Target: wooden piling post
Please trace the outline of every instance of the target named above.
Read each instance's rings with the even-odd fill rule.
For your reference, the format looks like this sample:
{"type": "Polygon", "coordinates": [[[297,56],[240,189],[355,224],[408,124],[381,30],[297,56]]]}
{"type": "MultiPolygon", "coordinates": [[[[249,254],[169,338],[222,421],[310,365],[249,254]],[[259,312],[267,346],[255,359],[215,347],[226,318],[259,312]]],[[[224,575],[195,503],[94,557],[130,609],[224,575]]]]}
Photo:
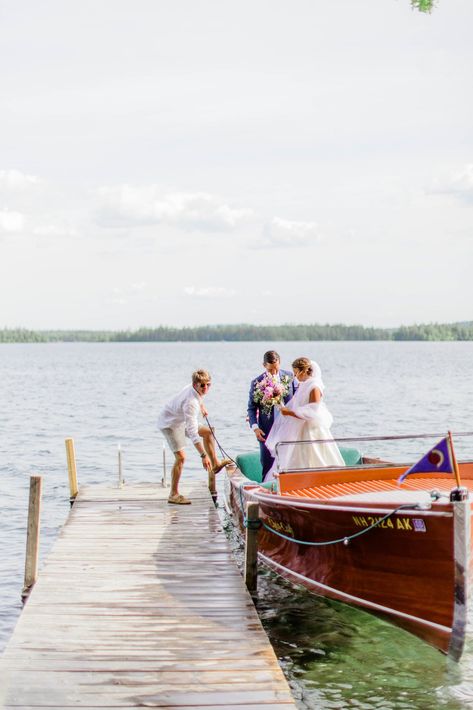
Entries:
{"type": "Polygon", "coordinates": [[[29,502],[27,532],[24,583],[22,593],[22,600],[26,601],[37,578],[37,574],[39,550],[40,517],[42,480],[41,476],[30,476],[29,502]]]}
{"type": "Polygon", "coordinates": [[[118,486],[119,488],[123,488],[124,484],[123,474],[122,455],[121,445],[119,442],[118,447],[118,486]]]}
{"type": "Polygon", "coordinates": [[[216,478],[216,474],[214,474],[211,468],[208,472],[208,487],[214,503],[215,505],[217,501],[216,478]]]}
{"type": "Polygon", "coordinates": [[[163,443],[162,456],[163,472],[161,484],[163,488],[167,488],[167,478],[166,457],[166,446],[164,441],[163,443]]]}
{"type": "Polygon", "coordinates": [[[65,440],[67,459],[68,471],[70,491],[70,501],[72,505],[76,497],[78,492],[77,475],[75,453],[74,446],[74,442],[72,438],[68,438],[65,440]]]}
{"type": "Polygon", "coordinates": [[[245,547],[245,564],[244,577],[245,583],[249,591],[253,593],[257,591],[257,540],[258,530],[260,526],[259,513],[259,504],[256,502],[248,502],[246,509],[246,524],[245,547]]]}

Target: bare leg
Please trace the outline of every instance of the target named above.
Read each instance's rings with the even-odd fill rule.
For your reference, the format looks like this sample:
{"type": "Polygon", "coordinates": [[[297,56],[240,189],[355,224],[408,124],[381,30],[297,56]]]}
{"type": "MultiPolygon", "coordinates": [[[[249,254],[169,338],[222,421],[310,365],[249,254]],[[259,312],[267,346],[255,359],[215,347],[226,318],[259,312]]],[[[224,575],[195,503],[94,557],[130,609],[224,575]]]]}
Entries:
{"type": "Polygon", "coordinates": [[[180,479],[182,473],[185,460],[185,454],[184,450],[180,450],[174,453],[175,459],[174,464],[172,468],[171,475],[171,485],[170,496],[177,496],[179,492],[178,491],[178,487],[180,479]]]}
{"type": "Polygon", "coordinates": [[[200,426],[198,430],[199,436],[201,436],[203,441],[203,447],[209,458],[213,469],[220,465],[216,455],[215,448],[214,439],[211,431],[209,427],[204,426],[200,426]]]}
{"type": "Polygon", "coordinates": [[[214,438],[211,429],[205,426],[200,426],[198,432],[202,438],[203,446],[211,462],[211,467],[210,474],[216,474],[224,467],[231,463],[231,459],[225,458],[221,460],[218,459],[215,450],[214,438]]]}

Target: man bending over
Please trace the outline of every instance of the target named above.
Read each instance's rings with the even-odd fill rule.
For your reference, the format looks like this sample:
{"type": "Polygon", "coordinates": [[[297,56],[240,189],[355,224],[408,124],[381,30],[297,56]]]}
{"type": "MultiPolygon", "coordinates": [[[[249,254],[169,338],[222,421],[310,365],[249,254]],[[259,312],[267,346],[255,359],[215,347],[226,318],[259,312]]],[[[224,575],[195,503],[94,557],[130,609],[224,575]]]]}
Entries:
{"type": "Polygon", "coordinates": [[[178,488],[185,460],[186,437],[191,440],[201,457],[203,468],[215,474],[231,462],[229,459],[217,460],[211,428],[199,424],[198,418],[200,413],[207,417],[202,398],[207,394],[211,384],[210,374],[204,370],[197,370],[192,375],[192,384],[188,385],[178,394],[165,405],[158,418],[158,426],[174,454],[175,459],[171,474],[171,490],[167,503],[184,505],[191,504],[190,500],[179,494],[178,488]]]}

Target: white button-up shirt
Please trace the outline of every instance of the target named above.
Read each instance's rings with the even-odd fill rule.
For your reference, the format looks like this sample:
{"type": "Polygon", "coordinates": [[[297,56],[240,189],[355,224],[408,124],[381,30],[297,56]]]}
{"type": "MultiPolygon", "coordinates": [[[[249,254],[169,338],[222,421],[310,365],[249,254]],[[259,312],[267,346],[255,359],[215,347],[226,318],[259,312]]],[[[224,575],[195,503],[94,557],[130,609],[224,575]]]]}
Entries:
{"type": "Polygon", "coordinates": [[[185,427],[186,434],[194,444],[198,443],[200,439],[198,432],[198,418],[201,411],[201,405],[202,399],[194,388],[192,384],[186,386],[183,390],[165,405],[158,418],[158,429],[185,427]]]}

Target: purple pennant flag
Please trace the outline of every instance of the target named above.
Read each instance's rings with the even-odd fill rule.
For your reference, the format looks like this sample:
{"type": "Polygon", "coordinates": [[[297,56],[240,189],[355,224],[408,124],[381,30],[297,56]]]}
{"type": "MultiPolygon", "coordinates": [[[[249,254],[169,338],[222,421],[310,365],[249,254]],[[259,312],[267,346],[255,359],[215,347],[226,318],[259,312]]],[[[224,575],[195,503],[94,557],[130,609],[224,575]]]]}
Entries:
{"type": "Polygon", "coordinates": [[[416,463],[412,466],[399,477],[398,481],[399,485],[409,474],[425,472],[435,472],[454,473],[454,466],[451,454],[448,437],[444,437],[426,454],[416,463]]]}

